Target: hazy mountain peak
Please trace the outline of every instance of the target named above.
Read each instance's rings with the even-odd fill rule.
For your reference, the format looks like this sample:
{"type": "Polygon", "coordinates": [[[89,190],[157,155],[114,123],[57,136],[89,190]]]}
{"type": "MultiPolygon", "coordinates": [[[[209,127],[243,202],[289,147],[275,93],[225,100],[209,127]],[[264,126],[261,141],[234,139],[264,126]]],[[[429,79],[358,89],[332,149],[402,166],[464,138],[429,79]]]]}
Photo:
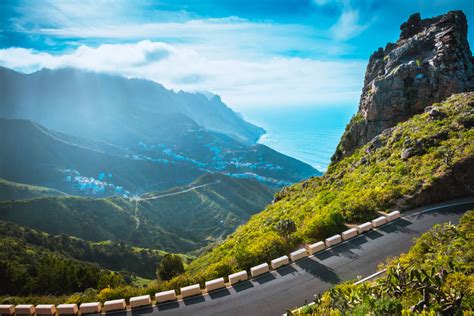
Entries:
{"type": "Polygon", "coordinates": [[[5,68],[0,74],[3,89],[2,96],[4,101],[0,108],[0,116],[16,118],[28,118],[60,131],[76,135],[117,142],[117,137],[122,141],[135,135],[117,131],[118,126],[122,131],[124,127],[141,130],[138,134],[153,138],[160,133],[159,129],[167,129],[169,125],[178,123],[163,121],[163,116],[172,113],[180,113],[190,118],[203,128],[221,132],[249,144],[256,142],[264,130],[245,121],[224,104],[219,97],[214,97],[210,100],[199,95],[181,91],[176,93],[153,81],[134,78],[127,78],[116,75],[92,72],[73,68],[46,69],[30,74],[22,74],[5,68]],[[162,122],[157,126],[155,122],[162,122]]]}

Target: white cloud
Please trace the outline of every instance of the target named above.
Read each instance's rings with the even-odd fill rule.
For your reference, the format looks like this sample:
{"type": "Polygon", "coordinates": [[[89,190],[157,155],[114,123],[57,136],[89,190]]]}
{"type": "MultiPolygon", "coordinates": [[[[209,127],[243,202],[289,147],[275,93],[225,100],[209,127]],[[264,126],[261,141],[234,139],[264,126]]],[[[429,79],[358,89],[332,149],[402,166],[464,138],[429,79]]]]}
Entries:
{"type": "Polygon", "coordinates": [[[79,25],[54,28],[41,28],[30,31],[36,35],[43,35],[57,39],[77,38],[100,43],[105,40],[109,42],[118,41],[132,41],[151,40],[197,47],[201,50],[205,49],[209,53],[213,53],[239,56],[243,54],[255,56],[268,55],[284,55],[289,50],[300,52],[310,55],[327,56],[331,54],[336,55],[345,54],[352,49],[343,43],[334,43],[325,30],[319,30],[313,26],[294,24],[278,24],[267,21],[252,22],[238,17],[232,17],[190,20],[183,22],[170,22],[107,24],[85,26],[79,25]]]}
{"type": "Polygon", "coordinates": [[[346,7],[342,12],[337,22],[331,28],[331,33],[334,39],[339,40],[346,40],[354,37],[358,35],[362,32],[367,28],[369,24],[360,24],[359,11],[355,9],[353,9],[346,7]]]}
{"type": "Polygon", "coordinates": [[[360,6],[366,1],[342,0],[313,0],[314,4],[319,7],[331,6],[336,7],[342,12],[334,25],[328,30],[333,39],[337,41],[343,41],[355,37],[364,31],[373,22],[362,23],[360,15],[360,6]]]}
{"type": "MultiPolygon", "coordinates": [[[[75,67],[90,70],[150,79],[163,84],[169,88],[191,91],[210,91],[220,94],[229,105],[236,108],[248,106],[276,106],[356,103],[360,93],[365,62],[333,59],[350,53],[354,48],[343,42],[334,41],[324,25],[281,23],[266,20],[252,21],[238,17],[210,18],[200,19],[177,11],[167,18],[167,13],[160,11],[147,11],[147,18],[143,19],[143,9],[121,1],[107,9],[111,2],[87,0],[78,4],[51,1],[47,0],[48,6],[27,3],[18,9],[23,11],[15,31],[34,37],[42,36],[53,43],[68,43],[68,51],[61,54],[13,47],[0,50],[0,65],[26,72],[30,72],[43,68],[75,67]]],[[[327,1],[318,0],[322,5],[327,1]]]]}
{"type": "Polygon", "coordinates": [[[221,95],[229,105],[237,109],[249,106],[278,106],[305,105],[354,104],[359,97],[365,62],[355,61],[325,61],[310,59],[277,57],[257,59],[236,58],[223,55],[218,58],[214,55],[210,56],[196,48],[185,46],[171,45],[160,42],[142,41],[132,44],[104,44],[97,47],[81,46],[71,53],[61,55],[57,55],[21,48],[8,48],[0,50],[0,65],[30,73],[44,67],[49,68],[74,67],[94,71],[118,74],[130,77],[146,78],[160,83],[169,88],[188,91],[211,91],[221,95]]]}

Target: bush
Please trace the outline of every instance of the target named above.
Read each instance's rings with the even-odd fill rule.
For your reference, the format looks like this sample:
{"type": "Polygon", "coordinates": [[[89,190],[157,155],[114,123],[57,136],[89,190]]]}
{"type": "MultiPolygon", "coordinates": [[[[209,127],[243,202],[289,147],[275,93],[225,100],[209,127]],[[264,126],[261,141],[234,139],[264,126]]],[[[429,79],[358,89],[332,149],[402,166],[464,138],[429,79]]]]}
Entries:
{"type": "Polygon", "coordinates": [[[125,283],[124,277],[120,274],[115,272],[107,271],[103,271],[100,276],[100,277],[97,288],[99,290],[101,290],[105,288],[112,288],[117,287],[121,285],[125,285],[126,281],[125,283]]]}
{"type": "Polygon", "coordinates": [[[297,231],[296,230],[296,225],[294,221],[290,219],[281,219],[275,226],[275,230],[279,233],[281,237],[283,237],[286,243],[288,244],[291,234],[292,234],[297,231]]]}
{"type": "Polygon", "coordinates": [[[345,228],[344,223],[344,218],[339,212],[335,212],[328,213],[318,214],[313,217],[306,226],[305,235],[307,235],[310,239],[319,240],[324,238],[338,233],[345,228]]]}
{"type": "Polygon", "coordinates": [[[98,301],[103,302],[110,300],[125,298],[128,302],[129,298],[135,296],[143,295],[142,291],[143,290],[138,288],[130,286],[126,285],[128,286],[121,286],[114,288],[110,288],[108,287],[103,289],[98,293],[97,298],[98,301]]]}
{"type": "Polygon", "coordinates": [[[184,267],[182,259],[179,255],[171,254],[166,254],[163,258],[157,270],[157,275],[159,279],[164,280],[169,280],[178,275],[184,272],[184,267]]]}
{"type": "Polygon", "coordinates": [[[84,302],[92,302],[97,301],[97,295],[98,293],[96,289],[89,288],[84,291],[85,292],[80,293],[76,293],[72,295],[67,299],[66,303],[75,304],[80,304],[84,302]]]}
{"type": "Polygon", "coordinates": [[[377,300],[374,302],[374,306],[373,311],[376,315],[399,315],[401,312],[403,307],[402,306],[401,302],[395,298],[384,298],[377,300]]]}

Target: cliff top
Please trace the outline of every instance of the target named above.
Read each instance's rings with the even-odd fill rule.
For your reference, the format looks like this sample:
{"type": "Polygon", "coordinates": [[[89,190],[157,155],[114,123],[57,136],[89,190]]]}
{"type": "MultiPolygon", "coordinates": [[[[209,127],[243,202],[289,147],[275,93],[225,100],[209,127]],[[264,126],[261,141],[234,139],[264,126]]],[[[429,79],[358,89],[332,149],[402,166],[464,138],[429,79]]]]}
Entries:
{"type": "Polygon", "coordinates": [[[401,33],[399,40],[395,43],[388,43],[385,48],[380,48],[371,55],[366,72],[358,112],[349,124],[333,157],[334,162],[352,154],[356,149],[362,146],[386,129],[406,120],[412,116],[423,112],[426,107],[436,102],[440,102],[452,94],[474,90],[474,73],[473,59],[467,38],[467,21],[463,11],[451,11],[446,14],[422,20],[419,13],[414,14],[400,27],[401,33]]]}

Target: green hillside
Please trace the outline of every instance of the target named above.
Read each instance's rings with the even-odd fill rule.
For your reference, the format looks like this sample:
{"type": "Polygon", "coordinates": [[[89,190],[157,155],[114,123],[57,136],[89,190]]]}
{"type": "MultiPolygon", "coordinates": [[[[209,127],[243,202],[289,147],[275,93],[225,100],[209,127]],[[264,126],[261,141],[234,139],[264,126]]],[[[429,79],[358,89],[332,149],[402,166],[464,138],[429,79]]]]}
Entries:
{"type": "Polygon", "coordinates": [[[0,201],[5,200],[16,200],[27,199],[46,196],[62,196],[67,195],[60,191],[43,187],[31,185],[17,183],[2,179],[0,179],[0,201]]]}
{"type": "Polygon", "coordinates": [[[331,166],[323,177],[310,179],[284,189],[276,195],[276,201],[239,228],[224,243],[191,263],[187,273],[175,279],[170,285],[176,286],[212,279],[275,258],[305,242],[314,242],[345,229],[345,224],[349,222],[355,223],[373,218],[380,211],[384,211],[394,208],[404,208],[469,194],[469,188],[473,186],[474,114],[474,93],[466,93],[453,96],[441,104],[435,104],[436,116],[426,113],[415,116],[384,132],[352,155],[331,166]],[[277,233],[275,226],[281,219],[290,219],[294,221],[297,229],[286,244],[282,236],[277,233]]]}
{"type": "Polygon", "coordinates": [[[338,285],[316,298],[314,305],[308,305],[290,314],[292,315],[413,315],[412,311],[419,313],[426,312],[421,315],[470,315],[474,309],[474,250],[472,246],[472,237],[474,233],[474,211],[470,211],[463,216],[458,227],[448,223],[441,225],[437,225],[419,238],[409,252],[391,261],[386,265],[387,274],[376,281],[355,285],[351,282],[344,284],[338,285]]]}
{"type": "Polygon", "coordinates": [[[109,241],[95,243],[78,238],[65,235],[53,235],[26,227],[19,226],[13,223],[9,222],[0,221],[0,238],[13,238],[32,247],[40,247],[46,250],[72,258],[83,261],[95,263],[104,268],[116,271],[126,271],[148,279],[152,279],[156,278],[156,269],[164,253],[163,251],[132,247],[123,243],[118,243],[109,241]]]}
{"type": "MultiPolygon", "coordinates": [[[[75,190],[71,182],[66,181],[66,176],[73,170],[86,177],[98,177],[99,173],[110,174],[112,178],[107,178],[106,182],[130,191],[141,190],[151,186],[157,190],[168,189],[177,185],[188,184],[204,173],[199,169],[179,164],[161,164],[148,161],[129,158],[118,155],[119,151],[115,147],[98,142],[77,138],[60,133],[52,131],[36,123],[26,120],[0,119],[0,177],[11,181],[49,187],[73,194],[82,194],[80,190],[75,190]]],[[[113,190],[108,195],[114,194],[113,190]]]]}
{"type": "MultiPolygon", "coordinates": [[[[236,179],[217,174],[203,176],[191,185],[191,187],[209,184],[209,185],[184,193],[146,201],[139,203],[139,215],[154,223],[159,224],[180,236],[186,236],[194,242],[204,244],[208,241],[218,241],[234,231],[236,227],[244,223],[254,214],[260,211],[272,200],[275,190],[265,186],[254,180],[244,179],[236,179]]],[[[159,196],[180,191],[187,188],[177,188],[171,191],[154,194],[149,194],[146,196],[159,196]]]]}
{"type": "Polygon", "coordinates": [[[89,288],[100,288],[104,286],[125,283],[123,276],[108,271],[93,263],[76,260],[61,253],[58,249],[61,245],[55,245],[56,249],[48,249],[48,244],[42,245],[37,244],[45,241],[48,237],[41,237],[37,240],[30,240],[39,237],[38,232],[24,231],[0,220],[0,281],[0,295],[26,295],[69,294],[89,288]],[[113,278],[118,279],[118,283],[109,284],[113,278]]]}
{"type": "Polygon", "coordinates": [[[149,194],[139,200],[130,200],[117,197],[102,199],[94,199],[70,196],[62,197],[45,197],[27,200],[0,202],[0,219],[5,220],[53,234],[69,235],[96,242],[107,240],[126,243],[134,246],[157,249],[174,252],[186,252],[198,249],[223,238],[252,215],[262,209],[273,197],[273,190],[253,180],[235,179],[221,175],[215,174],[204,176],[188,187],[177,188],[172,191],[149,194]],[[192,190],[189,189],[204,184],[210,185],[192,190]],[[151,197],[156,199],[145,200],[151,197]]]}

